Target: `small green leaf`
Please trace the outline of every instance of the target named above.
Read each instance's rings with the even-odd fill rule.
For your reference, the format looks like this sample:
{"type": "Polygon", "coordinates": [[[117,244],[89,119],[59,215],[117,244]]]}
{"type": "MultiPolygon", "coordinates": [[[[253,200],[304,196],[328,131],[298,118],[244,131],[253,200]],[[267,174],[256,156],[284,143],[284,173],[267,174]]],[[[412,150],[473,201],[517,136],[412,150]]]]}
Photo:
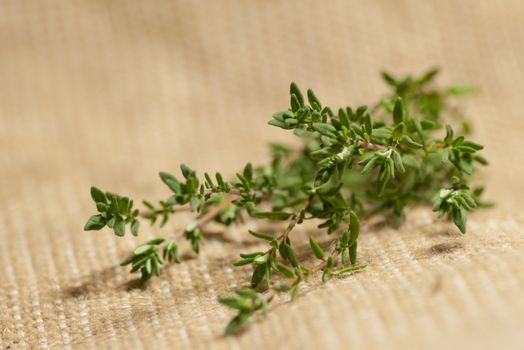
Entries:
{"type": "Polygon", "coordinates": [[[292,82],[290,85],[290,93],[291,95],[295,95],[301,107],[302,106],[304,105],[304,99],[302,94],[298,86],[295,82],[292,82]]]}
{"type": "Polygon", "coordinates": [[[398,83],[397,82],[388,72],[383,71],[381,74],[384,81],[390,85],[390,86],[395,87],[396,87],[398,83]]]}
{"type": "Polygon", "coordinates": [[[379,176],[379,180],[377,184],[377,195],[380,196],[381,196],[384,191],[387,184],[389,180],[391,173],[387,167],[384,167],[381,171],[380,175],[379,176]]]}
{"type": "Polygon", "coordinates": [[[392,133],[392,137],[394,142],[398,142],[401,138],[403,136],[404,124],[403,122],[399,122],[395,127],[392,133]]]}
{"type": "Polygon", "coordinates": [[[291,109],[293,112],[297,112],[301,107],[301,105],[296,95],[295,94],[291,94],[290,101],[291,109]]]}
{"type": "Polygon", "coordinates": [[[395,102],[393,113],[393,117],[394,125],[397,125],[404,121],[404,108],[402,99],[398,96],[395,102]]]}
{"type": "Polygon", "coordinates": [[[371,136],[372,134],[372,128],[371,115],[368,110],[364,115],[364,125],[366,133],[371,136]]]}
{"type": "Polygon", "coordinates": [[[453,216],[453,220],[456,225],[462,233],[466,233],[467,214],[466,210],[461,208],[462,209],[455,210],[453,216]]]}
{"type": "Polygon", "coordinates": [[[107,203],[107,199],[105,194],[101,190],[96,187],[92,186],[90,190],[91,196],[94,202],[97,203],[107,203]]]}
{"type": "Polygon", "coordinates": [[[444,142],[448,145],[450,145],[452,143],[453,139],[453,130],[450,125],[446,125],[446,136],[444,140],[444,142]]]}
{"type": "Polygon", "coordinates": [[[337,129],[330,124],[324,123],[313,123],[313,128],[322,135],[325,136],[332,138],[337,138],[337,129]]]}
{"type": "Polygon", "coordinates": [[[253,177],[253,167],[251,163],[247,163],[245,167],[244,166],[243,175],[248,181],[251,181],[253,177]]]}
{"type": "Polygon", "coordinates": [[[264,254],[262,255],[256,256],[253,260],[254,263],[258,265],[265,264],[267,263],[269,255],[268,254],[264,254]]]}
{"type": "Polygon", "coordinates": [[[401,157],[399,152],[395,150],[393,153],[393,158],[395,166],[399,172],[404,173],[405,171],[405,169],[403,163],[402,157],[401,157]]]}
{"type": "Polygon", "coordinates": [[[340,108],[338,112],[339,122],[340,120],[341,125],[347,127],[345,128],[349,128],[349,118],[345,110],[341,108],[340,108]]]}
{"type": "Polygon", "coordinates": [[[262,265],[257,265],[254,271],[253,272],[251,280],[251,286],[252,288],[256,288],[264,277],[267,266],[268,265],[264,264],[262,265]]]}
{"type": "Polygon", "coordinates": [[[182,173],[185,179],[188,179],[190,175],[191,175],[195,172],[193,170],[186,165],[185,164],[181,164],[180,167],[182,173]]]}
{"type": "Polygon", "coordinates": [[[357,259],[357,254],[358,242],[355,242],[354,244],[349,247],[349,251],[350,259],[351,264],[355,264],[357,259]]]}
{"type": "Polygon", "coordinates": [[[226,335],[230,334],[236,330],[241,326],[244,324],[251,318],[252,314],[251,312],[241,312],[241,313],[231,320],[228,324],[225,329],[225,333],[226,335]]]}
{"type": "Polygon", "coordinates": [[[350,211],[350,234],[349,245],[351,245],[355,244],[358,238],[360,230],[360,221],[357,215],[354,211],[350,211]]]}
{"type": "Polygon", "coordinates": [[[296,253],[292,247],[288,244],[286,243],[282,243],[281,246],[285,252],[286,257],[285,257],[295,267],[299,265],[298,260],[296,253]]]}
{"type": "Polygon", "coordinates": [[[154,245],[147,244],[143,244],[134,249],[133,253],[135,256],[144,254],[150,252],[148,251],[152,251],[154,249],[154,245]]]}
{"type": "Polygon", "coordinates": [[[180,184],[173,175],[170,174],[165,172],[160,172],[159,175],[161,179],[172,191],[176,193],[180,191],[180,184]]]}
{"type": "Polygon", "coordinates": [[[312,108],[313,107],[315,110],[320,111],[322,107],[322,106],[320,102],[314,93],[311,89],[308,89],[307,92],[308,100],[312,108]]]}
{"type": "Polygon", "coordinates": [[[323,250],[317,242],[311,237],[310,236],[309,242],[312,250],[316,258],[320,260],[323,260],[324,256],[324,252],[323,250]]]}
{"type": "Polygon", "coordinates": [[[327,260],[326,267],[327,269],[331,269],[332,268],[334,264],[334,260],[332,256],[329,256],[327,260]]]}
{"type": "Polygon", "coordinates": [[[237,266],[242,266],[247,265],[253,263],[254,258],[243,258],[245,259],[241,259],[234,262],[233,265],[239,267],[237,266]]]}
{"type": "Polygon", "coordinates": [[[134,219],[131,224],[131,233],[135,236],[137,236],[138,235],[140,222],[138,220],[134,219]]]}
{"type": "Polygon", "coordinates": [[[366,164],[362,170],[362,172],[363,174],[369,172],[374,166],[377,161],[377,157],[373,156],[368,160],[366,164]]]}
{"type": "Polygon", "coordinates": [[[89,218],[84,227],[85,232],[86,231],[93,230],[99,230],[103,228],[106,224],[106,222],[104,218],[100,215],[94,215],[89,218]]]}
{"type": "Polygon", "coordinates": [[[418,149],[423,148],[423,145],[417,142],[416,142],[410,137],[406,135],[404,135],[403,137],[402,135],[401,141],[407,146],[414,149],[418,149]]]}
{"type": "Polygon", "coordinates": [[[216,180],[219,187],[224,188],[225,186],[225,181],[224,181],[222,176],[218,171],[215,175],[216,180]]]}
{"type": "Polygon", "coordinates": [[[326,270],[323,270],[322,278],[321,278],[323,283],[327,282],[329,279],[330,275],[330,271],[328,269],[324,269],[326,270]]]}
{"type": "Polygon", "coordinates": [[[113,228],[116,235],[121,237],[125,235],[125,224],[123,220],[119,219],[117,219],[113,228]]]}
{"type": "Polygon", "coordinates": [[[272,236],[268,235],[258,232],[252,230],[248,230],[249,233],[255,237],[261,239],[268,241],[271,241],[275,238],[272,236]]]}
{"type": "Polygon", "coordinates": [[[233,297],[219,297],[218,300],[220,303],[237,310],[249,311],[251,309],[250,308],[247,303],[243,300],[239,298],[233,297]]]}
{"type": "Polygon", "coordinates": [[[292,278],[293,276],[293,270],[292,270],[286,266],[281,263],[277,262],[275,266],[278,271],[288,278],[292,278]]]}
{"type": "Polygon", "coordinates": [[[157,245],[161,244],[166,241],[165,240],[164,238],[158,238],[151,240],[146,243],[152,245],[157,245]]]}

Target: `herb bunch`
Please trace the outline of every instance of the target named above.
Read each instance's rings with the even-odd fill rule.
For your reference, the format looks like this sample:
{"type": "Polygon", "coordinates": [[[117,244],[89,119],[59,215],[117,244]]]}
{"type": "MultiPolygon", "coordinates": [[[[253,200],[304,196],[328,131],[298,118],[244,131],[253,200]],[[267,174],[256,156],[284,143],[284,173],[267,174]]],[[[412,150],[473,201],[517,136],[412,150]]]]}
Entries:
{"type": "Polygon", "coordinates": [[[249,287],[237,289],[233,296],[220,297],[218,301],[236,310],[239,314],[226,326],[226,334],[234,331],[259,311],[267,312],[268,304],[277,293],[290,293],[292,299],[299,294],[300,286],[318,273],[322,281],[364,268],[357,255],[360,221],[376,214],[391,215],[393,225],[401,225],[409,205],[432,204],[439,217],[446,216],[453,221],[461,232],[466,233],[467,213],[484,204],[480,202],[481,187],[470,190],[468,184],[472,174],[487,161],[477,153],[484,147],[465,138],[471,128],[449,102],[454,96],[470,93],[472,89],[461,87],[438,89],[432,84],[438,71],[433,69],[418,77],[395,78],[386,72],[381,75],[393,91],[370,107],[364,106],[338,108],[336,113],[329,107],[323,105],[312,90],[307,90],[306,97],[294,82],[290,87],[290,108],[274,114],[269,124],[294,133],[304,141],[298,150],[278,144],[272,145],[272,159],[269,165],[256,167],[249,163],[233,179],[227,181],[219,171],[213,176],[207,173],[201,178],[189,166],[181,165],[182,178],[160,171],[160,178],[173,194],[155,204],[143,200],[144,210],[133,209],[134,202],[127,197],[91,188],[91,195],[99,212],[88,219],[84,230],[99,230],[107,226],[118,236],[124,236],[127,229],[135,236],[139,234],[140,219],[163,227],[178,211],[194,212],[194,219],[172,237],[155,239],[139,245],[121,264],[131,266],[131,272],[139,272],[143,282],[160,273],[163,265],[170,262],[181,263],[179,245],[181,240],[188,240],[193,252],[198,254],[204,241],[206,225],[212,222],[227,226],[241,222],[247,217],[285,222],[279,232],[248,231],[250,235],[266,244],[267,248],[252,252],[242,252],[233,266],[249,265],[253,268],[249,287]],[[309,238],[311,254],[318,262],[310,265],[310,258],[297,255],[297,240],[293,238],[293,230],[305,221],[313,221],[330,237],[328,249],[323,248],[313,237],[309,238]]]}

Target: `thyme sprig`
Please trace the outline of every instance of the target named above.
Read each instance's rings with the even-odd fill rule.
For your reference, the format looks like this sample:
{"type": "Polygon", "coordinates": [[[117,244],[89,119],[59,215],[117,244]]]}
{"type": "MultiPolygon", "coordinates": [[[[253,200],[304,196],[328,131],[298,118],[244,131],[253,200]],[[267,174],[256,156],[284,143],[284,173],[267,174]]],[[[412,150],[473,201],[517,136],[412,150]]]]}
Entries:
{"type": "Polygon", "coordinates": [[[250,287],[236,289],[234,296],[220,297],[218,301],[239,312],[226,327],[226,334],[235,331],[259,311],[266,312],[276,293],[289,293],[293,299],[299,294],[300,286],[321,271],[322,283],[333,277],[363,269],[367,265],[359,261],[357,253],[360,221],[378,213],[391,214],[395,225],[402,224],[408,205],[432,204],[439,217],[447,215],[462,233],[466,232],[467,213],[486,203],[480,203],[481,187],[470,190],[468,184],[472,174],[487,161],[477,153],[484,147],[465,138],[471,128],[447,102],[455,96],[471,92],[470,88],[458,87],[436,89],[433,83],[438,71],[433,69],[420,76],[398,79],[385,72],[382,76],[393,91],[372,106],[342,107],[335,114],[329,106],[324,106],[310,88],[304,96],[295,82],[290,85],[290,108],[274,114],[269,124],[292,132],[303,140],[303,146],[297,150],[278,144],[272,145],[272,159],[269,165],[256,167],[249,163],[232,180],[226,180],[218,171],[213,177],[206,172],[201,179],[189,166],[181,165],[182,180],[167,172],[160,172],[160,178],[173,193],[156,205],[143,200],[144,212],[134,208],[132,199],[91,187],[91,195],[99,212],[88,219],[84,230],[99,230],[106,226],[119,236],[124,236],[127,229],[136,236],[140,229],[139,219],[164,226],[172,216],[181,211],[195,212],[195,218],[171,238],[156,238],[138,246],[121,264],[131,266],[131,272],[140,272],[143,283],[159,273],[166,262],[181,263],[179,243],[184,239],[190,242],[192,251],[198,254],[205,235],[206,225],[212,222],[227,226],[242,222],[244,217],[287,222],[280,232],[261,232],[249,230],[249,234],[266,245],[266,249],[241,253],[234,266],[250,265],[252,270],[250,287]],[[306,221],[315,221],[319,229],[333,236],[328,252],[312,237],[308,238],[312,257],[318,260],[318,264],[310,265],[310,258],[297,255],[293,229],[306,221]],[[455,136],[456,123],[460,123],[463,135],[455,136]]]}

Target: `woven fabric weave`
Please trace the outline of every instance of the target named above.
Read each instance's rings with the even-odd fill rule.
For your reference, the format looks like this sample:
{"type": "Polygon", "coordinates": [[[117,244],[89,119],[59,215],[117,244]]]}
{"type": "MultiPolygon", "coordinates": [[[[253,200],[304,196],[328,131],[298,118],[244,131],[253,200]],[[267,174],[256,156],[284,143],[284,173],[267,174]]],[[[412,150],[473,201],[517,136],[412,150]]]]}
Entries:
{"type": "MultiPolygon", "coordinates": [[[[0,2],[0,199],[0,349],[73,348],[147,349],[272,348],[276,349],[401,348],[524,348],[524,207],[519,197],[524,191],[522,156],[524,71],[524,1],[406,1],[175,1],[29,1],[7,0],[0,2]],[[88,193],[90,184],[137,198],[163,198],[169,194],[157,177],[158,170],[177,172],[178,163],[188,163],[200,172],[221,170],[230,175],[249,160],[268,160],[267,143],[275,140],[294,144],[293,136],[265,124],[273,112],[287,107],[289,81],[314,89],[322,101],[333,106],[371,102],[387,90],[377,74],[383,68],[398,74],[419,73],[436,64],[442,68],[441,85],[457,81],[478,87],[479,95],[465,100],[465,111],[474,125],[474,139],[485,145],[484,155],[492,162],[477,179],[487,185],[487,198],[498,203],[494,209],[480,211],[469,218],[467,235],[461,236],[451,224],[437,220],[428,208],[414,208],[402,229],[394,230],[377,222],[364,225],[359,246],[361,259],[370,265],[364,272],[303,288],[302,296],[292,303],[283,298],[276,300],[268,317],[256,318],[244,333],[225,338],[221,332],[233,313],[217,303],[217,297],[248,281],[250,269],[232,270],[230,263],[242,249],[252,249],[244,228],[238,227],[209,237],[200,257],[189,255],[183,264],[169,267],[145,289],[137,288],[134,277],[117,264],[134,246],[162,232],[158,229],[143,229],[141,237],[116,238],[110,231],[82,232],[84,222],[94,209],[88,193]]],[[[184,226],[184,217],[175,220],[165,232],[184,226]]],[[[303,236],[316,232],[304,229],[303,236]]]]}

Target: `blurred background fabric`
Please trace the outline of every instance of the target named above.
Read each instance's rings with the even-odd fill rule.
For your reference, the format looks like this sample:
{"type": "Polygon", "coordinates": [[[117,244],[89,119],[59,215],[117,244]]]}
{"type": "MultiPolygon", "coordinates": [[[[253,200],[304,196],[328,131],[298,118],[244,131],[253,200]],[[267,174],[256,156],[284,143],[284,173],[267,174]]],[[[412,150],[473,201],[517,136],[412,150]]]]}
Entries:
{"type": "MultiPolygon", "coordinates": [[[[385,0],[381,1],[148,1],[64,0],[38,1],[2,0],[0,10],[0,349],[103,348],[119,349],[194,348],[358,349],[369,348],[524,348],[524,252],[523,178],[524,88],[524,1],[385,0]],[[435,65],[442,69],[438,84],[465,83],[478,87],[479,95],[465,99],[464,109],[474,125],[474,139],[485,145],[484,155],[492,162],[478,179],[487,185],[487,198],[496,202],[496,208],[472,214],[465,237],[445,222],[437,221],[430,209],[414,209],[401,230],[364,226],[360,256],[370,265],[363,273],[305,288],[298,301],[277,300],[268,318],[258,317],[243,334],[223,338],[222,329],[233,314],[215,300],[248,280],[249,270],[233,271],[227,264],[236,257],[245,236],[241,227],[224,233],[233,237],[229,245],[210,239],[200,256],[168,268],[145,289],[132,288],[134,276],[117,264],[135,245],[161,233],[157,228],[145,229],[140,237],[118,238],[108,231],[82,232],[84,222],[94,209],[88,192],[91,184],[138,199],[165,198],[169,193],[156,176],[160,169],[178,174],[178,163],[187,163],[200,172],[222,170],[230,176],[248,161],[267,161],[269,141],[296,142],[291,134],[265,125],[273,112],[287,108],[289,81],[313,88],[323,103],[333,106],[371,102],[387,90],[378,75],[383,68],[399,76],[408,73],[418,74],[435,65]]],[[[167,231],[185,224],[180,218],[167,231]]]]}

